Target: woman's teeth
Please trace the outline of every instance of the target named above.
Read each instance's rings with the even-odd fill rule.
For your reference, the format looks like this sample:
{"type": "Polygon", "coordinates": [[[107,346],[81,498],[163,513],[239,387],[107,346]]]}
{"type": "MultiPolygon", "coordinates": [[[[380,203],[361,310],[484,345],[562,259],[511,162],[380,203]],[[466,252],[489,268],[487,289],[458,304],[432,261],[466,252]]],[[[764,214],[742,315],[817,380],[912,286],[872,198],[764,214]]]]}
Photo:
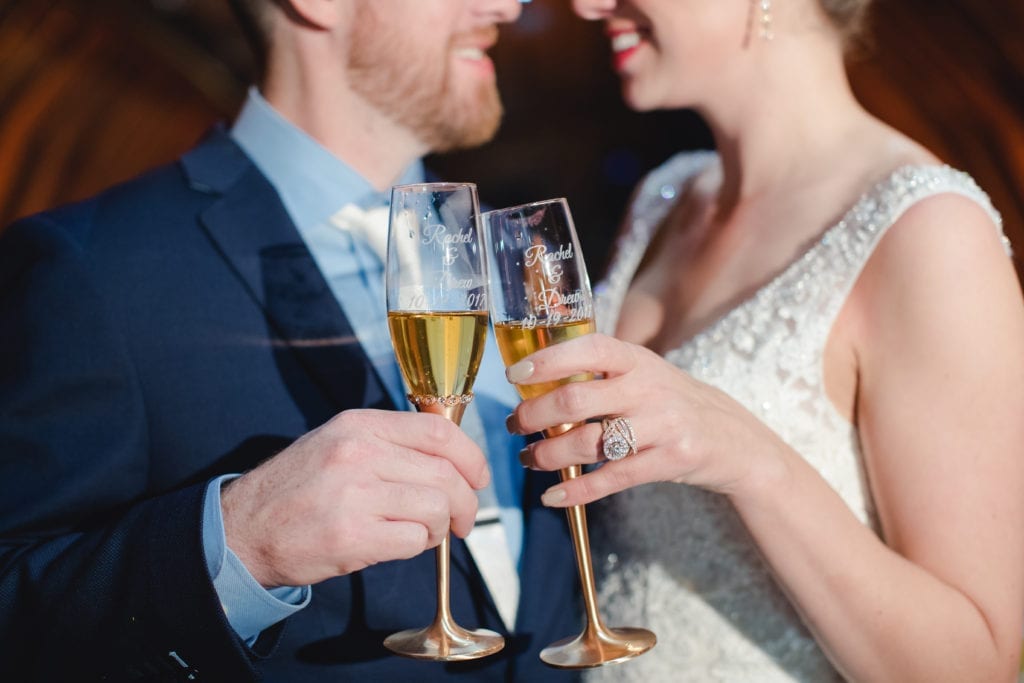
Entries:
{"type": "Polygon", "coordinates": [[[621,52],[632,48],[636,46],[640,43],[640,36],[638,32],[630,32],[626,33],[620,33],[613,36],[611,42],[611,47],[614,52],[621,52]]]}

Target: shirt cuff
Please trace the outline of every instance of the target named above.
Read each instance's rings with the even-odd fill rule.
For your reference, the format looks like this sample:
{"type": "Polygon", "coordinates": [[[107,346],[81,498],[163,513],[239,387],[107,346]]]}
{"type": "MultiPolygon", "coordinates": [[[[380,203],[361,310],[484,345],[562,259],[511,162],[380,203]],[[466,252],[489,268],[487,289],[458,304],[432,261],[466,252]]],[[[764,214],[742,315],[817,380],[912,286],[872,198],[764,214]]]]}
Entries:
{"type": "Polygon", "coordinates": [[[234,474],[219,477],[208,485],[204,504],[202,536],[206,562],[211,579],[228,621],[232,628],[247,645],[252,645],[262,631],[302,609],[308,604],[311,598],[311,586],[294,587],[282,586],[266,590],[254,579],[245,566],[227,545],[224,531],[220,495],[221,485],[241,475],[234,474]]]}

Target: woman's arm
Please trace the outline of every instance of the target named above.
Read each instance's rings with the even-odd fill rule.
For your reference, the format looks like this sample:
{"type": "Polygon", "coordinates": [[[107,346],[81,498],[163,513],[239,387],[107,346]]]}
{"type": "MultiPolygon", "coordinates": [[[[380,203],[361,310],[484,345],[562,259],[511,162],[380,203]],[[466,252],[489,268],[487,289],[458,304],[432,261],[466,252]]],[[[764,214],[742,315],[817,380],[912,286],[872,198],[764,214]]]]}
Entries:
{"type": "MultiPolygon", "coordinates": [[[[767,505],[774,513],[759,514],[740,497],[733,498],[782,581],[833,658],[851,678],[863,680],[1011,680],[1018,668],[1024,597],[1024,315],[1018,283],[991,221],[975,203],[955,195],[944,195],[916,205],[889,231],[870,260],[843,313],[859,363],[858,428],[887,548],[862,537],[844,518],[842,509],[827,505],[822,491],[820,521],[787,519],[797,511],[791,506],[767,505]],[[827,543],[836,559],[803,544],[827,543]],[[799,557],[823,560],[820,567],[794,561],[799,557]],[[821,529],[807,528],[801,544],[800,524],[821,524],[821,529]],[[818,582],[819,592],[807,590],[818,582]]],[[[815,476],[801,470],[790,487],[810,513],[815,476]]]]}

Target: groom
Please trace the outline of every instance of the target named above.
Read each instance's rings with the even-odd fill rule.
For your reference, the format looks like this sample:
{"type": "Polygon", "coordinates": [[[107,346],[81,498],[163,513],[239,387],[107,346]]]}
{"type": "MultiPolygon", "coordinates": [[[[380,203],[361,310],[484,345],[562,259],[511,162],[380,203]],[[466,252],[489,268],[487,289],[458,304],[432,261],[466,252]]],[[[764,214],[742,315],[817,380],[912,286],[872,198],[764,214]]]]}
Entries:
{"type": "Polygon", "coordinates": [[[485,143],[496,131],[501,111],[487,49],[496,41],[496,25],[518,17],[516,0],[238,0],[239,8],[265,50],[264,75],[230,130],[217,129],[178,162],[82,203],[30,218],[6,229],[0,244],[0,680],[112,680],[298,681],[567,680],[571,675],[539,664],[540,648],[579,629],[572,553],[562,513],[539,506],[537,496],[551,483],[532,473],[524,478],[503,422],[515,400],[492,352],[485,361],[463,431],[436,417],[394,410],[407,405],[384,323],[379,215],[391,183],[423,181],[422,154],[485,143]],[[508,645],[496,656],[459,665],[395,658],[380,643],[389,632],[429,624],[436,602],[433,552],[449,526],[462,536],[452,544],[451,601],[456,622],[505,633],[508,645]]]}

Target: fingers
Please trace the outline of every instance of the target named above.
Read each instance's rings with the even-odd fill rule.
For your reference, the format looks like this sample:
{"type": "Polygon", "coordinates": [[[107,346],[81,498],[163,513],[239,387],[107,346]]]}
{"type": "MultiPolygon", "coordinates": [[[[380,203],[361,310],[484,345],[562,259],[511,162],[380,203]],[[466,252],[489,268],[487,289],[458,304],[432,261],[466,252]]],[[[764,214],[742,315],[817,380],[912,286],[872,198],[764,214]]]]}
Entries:
{"type": "Polygon", "coordinates": [[[533,384],[555,382],[568,377],[590,374],[604,376],[601,381],[570,382],[542,395],[522,402],[515,410],[515,420],[509,429],[524,434],[538,432],[560,424],[581,422],[591,419],[633,410],[635,405],[645,400],[650,382],[643,379],[659,369],[646,362],[651,354],[644,349],[600,334],[589,334],[536,352],[507,369],[507,377],[516,384],[533,384]]]}
{"type": "Polygon", "coordinates": [[[410,484],[388,484],[382,484],[377,492],[374,511],[381,520],[393,522],[412,522],[424,528],[426,532],[425,544],[420,546],[420,551],[438,545],[450,529],[458,535],[465,536],[471,531],[475,520],[476,506],[475,498],[460,512],[454,511],[445,492],[435,487],[410,484]]]}
{"type": "Polygon", "coordinates": [[[335,420],[363,420],[368,431],[381,441],[447,460],[471,487],[478,490],[486,487],[491,479],[485,456],[477,445],[456,425],[446,418],[432,414],[368,410],[342,412],[335,420]]]}
{"type": "Polygon", "coordinates": [[[553,381],[583,373],[601,373],[608,377],[613,377],[629,371],[636,365],[638,347],[604,335],[590,334],[537,351],[507,369],[506,376],[510,382],[517,384],[533,384],[553,381]]]}
{"type": "Polygon", "coordinates": [[[589,423],[580,425],[557,437],[547,437],[531,444],[520,452],[520,463],[525,467],[539,470],[552,471],[575,465],[592,464],[604,459],[601,453],[602,431],[600,423],[589,423]]]}
{"type": "Polygon", "coordinates": [[[540,499],[545,506],[561,508],[586,504],[638,485],[658,480],[659,478],[654,466],[653,458],[645,458],[641,455],[634,455],[620,462],[608,463],[593,471],[549,488],[540,499]]]}
{"type": "Polygon", "coordinates": [[[635,405],[643,401],[645,397],[632,395],[630,391],[635,391],[635,382],[627,384],[621,376],[616,378],[568,383],[540,396],[522,402],[515,408],[513,416],[507,424],[510,431],[524,435],[539,432],[562,424],[583,422],[613,414],[636,413],[635,405]]]}
{"type": "Polygon", "coordinates": [[[390,521],[386,520],[369,528],[369,534],[378,539],[382,539],[386,541],[387,552],[373,556],[369,564],[393,560],[402,560],[414,558],[426,550],[439,544],[441,539],[433,542],[426,527],[418,522],[398,521],[390,521]]]}
{"type": "Polygon", "coordinates": [[[433,487],[402,483],[398,484],[372,480],[343,487],[335,498],[335,505],[317,515],[324,523],[320,525],[308,525],[289,536],[288,545],[280,554],[288,562],[297,564],[294,571],[309,571],[309,563],[331,564],[329,575],[346,574],[380,562],[411,558],[441,543],[450,528],[464,535],[472,529],[475,515],[475,501],[465,514],[453,516],[448,497],[444,492],[433,487]]]}
{"type": "MultiPolygon", "coordinates": [[[[329,559],[335,562],[331,567],[330,575],[342,575],[361,570],[378,563],[387,561],[409,559],[438,544],[443,536],[434,538],[427,526],[417,521],[391,520],[372,514],[368,514],[357,519],[350,519],[345,523],[332,526],[336,534],[323,539],[325,562],[329,559]]],[[[309,558],[301,558],[302,563],[308,562],[309,558]]]]}
{"type": "Polygon", "coordinates": [[[472,527],[478,503],[476,493],[451,462],[445,458],[425,455],[417,451],[391,445],[379,453],[370,465],[375,476],[384,482],[433,490],[444,496],[451,521],[452,530],[460,536],[465,535],[472,527]]]}
{"type": "MultiPolygon", "coordinates": [[[[490,478],[485,457],[476,444],[449,420],[437,415],[372,411],[353,411],[349,418],[369,421],[363,428],[378,438],[371,445],[371,452],[344,455],[338,460],[350,468],[354,459],[369,470],[375,480],[392,485],[374,507],[384,519],[421,523],[428,529],[430,545],[438,545],[449,527],[457,535],[466,536],[472,528],[478,504],[474,489],[486,486],[490,478]]],[[[342,441],[341,448],[350,447],[350,442],[342,441]]]]}

